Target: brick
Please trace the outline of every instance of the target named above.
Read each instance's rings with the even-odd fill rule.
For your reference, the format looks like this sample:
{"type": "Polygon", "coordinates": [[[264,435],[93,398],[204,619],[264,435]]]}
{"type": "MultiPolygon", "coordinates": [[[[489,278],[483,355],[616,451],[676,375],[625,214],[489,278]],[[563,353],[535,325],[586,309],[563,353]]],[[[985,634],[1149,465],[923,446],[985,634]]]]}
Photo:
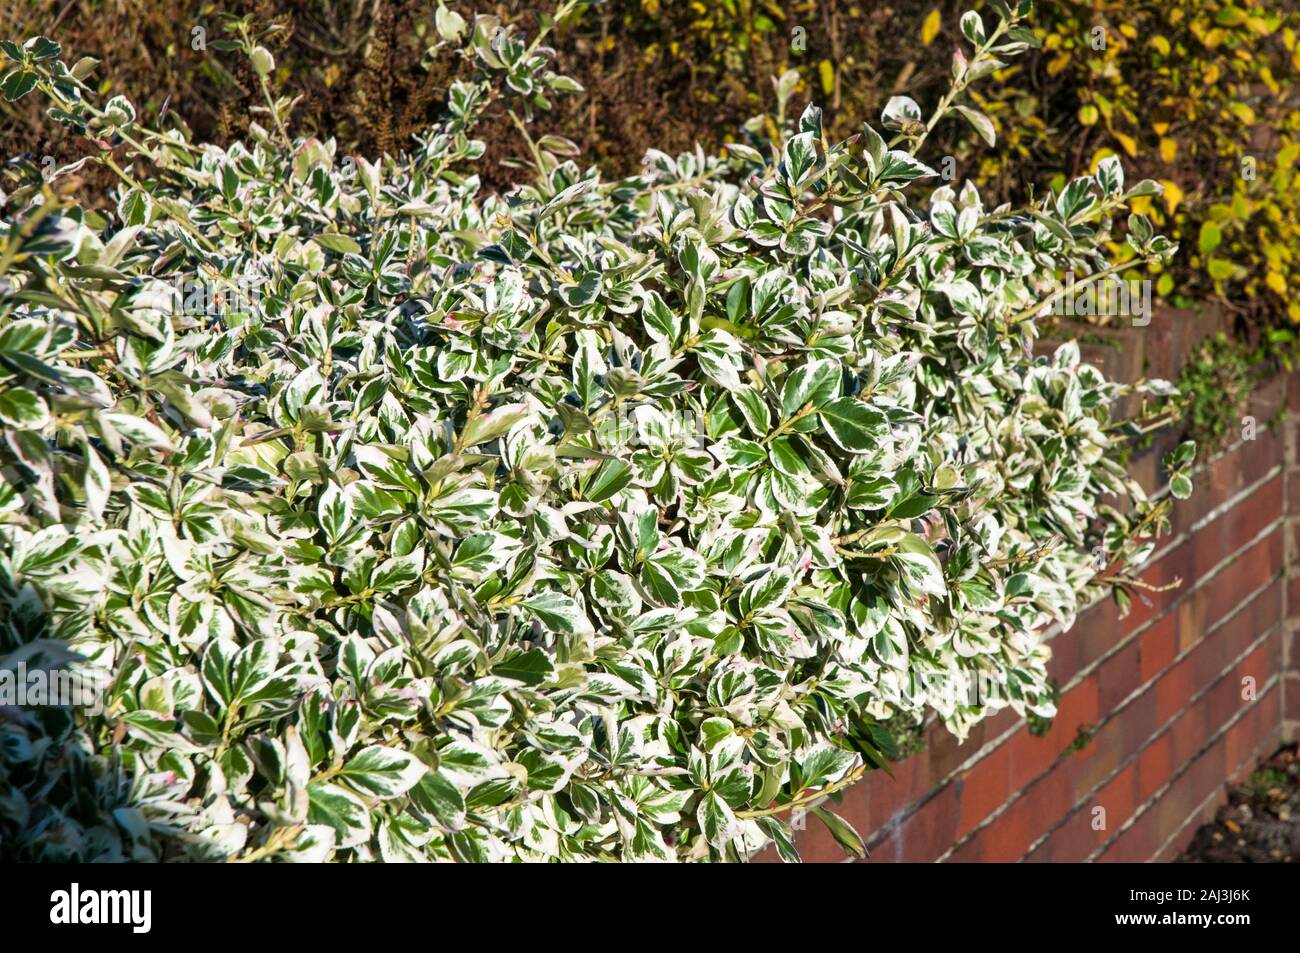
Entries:
{"type": "Polygon", "coordinates": [[[1196,468],[1193,475],[1195,491],[1191,498],[1179,502],[1171,514],[1171,531],[1175,536],[1186,532],[1207,515],[1265,477],[1271,470],[1284,464],[1284,441],[1280,435],[1266,429],[1261,429],[1255,442],[1241,442],[1223,454],[1196,468]]]}
{"type": "Polygon", "coordinates": [[[1022,788],[1048,770],[1061,754],[1060,748],[1046,737],[1031,734],[1026,728],[1011,738],[1008,743],[1010,754],[1010,774],[1009,783],[1012,790],[1022,788]]]}
{"type": "MultiPolygon", "coordinates": [[[[1230,640],[1226,638],[1222,644],[1206,643],[1158,681],[1156,690],[1173,692],[1170,717],[1177,716],[1170,728],[1139,753],[1135,760],[1129,760],[1156,728],[1156,693],[1144,692],[1103,724],[1089,744],[1073,756],[1074,794],[1081,806],[1123,790],[1122,807],[1126,810],[1149,797],[1169,780],[1175,767],[1192,759],[1210,737],[1239,710],[1234,701],[1238,694],[1238,673],[1259,662],[1268,650],[1268,640],[1218,681],[1211,692],[1188,708],[1192,692],[1186,689],[1181,673],[1191,673],[1200,657],[1222,667],[1222,656],[1211,650],[1221,650],[1230,658],[1244,650],[1254,638],[1251,627],[1244,627],[1230,640]],[[1088,793],[1105,782],[1095,797],[1088,793]]],[[[1108,807],[1108,820],[1112,830],[1126,818],[1114,819],[1108,807]]]]}
{"type": "Polygon", "coordinates": [[[1126,620],[1120,620],[1118,609],[1112,600],[1108,599],[1093,609],[1063,637],[1074,641],[1073,666],[1068,673],[1063,667],[1054,674],[1060,684],[1067,684],[1125,641],[1136,628],[1126,629],[1126,620]]]}
{"type": "Polygon", "coordinates": [[[961,807],[957,835],[960,839],[1007,801],[1012,792],[1009,782],[1010,772],[1010,745],[999,746],[964,773],[962,779],[961,807]]]}
{"type": "Polygon", "coordinates": [[[1244,596],[1256,591],[1279,574],[1283,567],[1281,535],[1279,531],[1270,534],[1241,553],[1234,561],[1198,590],[1195,597],[1207,601],[1204,613],[1205,624],[1208,629],[1228,616],[1242,604],[1244,596]]]}
{"type": "Polygon", "coordinates": [[[951,777],[962,763],[970,758],[980,745],[977,740],[968,746],[960,743],[953,734],[942,729],[937,722],[934,729],[929,735],[929,769],[931,785],[938,785],[951,777]]]}
{"type": "MultiPolygon", "coordinates": [[[[1287,492],[1286,512],[1291,515],[1300,515],[1300,480],[1288,479],[1287,492]]],[[[1295,427],[1300,427],[1300,420],[1291,423],[1290,426],[1295,427]]]]}
{"type": "Polygon", "coordinates": [[[853,786],[864,788],[867,813],[866,830],[859,832],[869,839],[884,829],[903,810],[912,803],[913,786],[921,790],[927,787],[916,781],[916,776],[924,761],[923,753],[908,758],[891,766],[895,776],[892,780],[882,772],[872,772],[858,785],[853,786]]]}
{"type": "MultiPolygon", "coordinates": [[[[1213,791],[1214,785],[1209,785],[1203,792],[1196,783],[1203,773],[1197,773],[1195,763],[1178,777],[1157,803],[1151,806],[1143,817],[1145,836],[1142,843],[1147,852],[1145,860],[1150,858],[1163,844],[1177,833],[1213,791]]],[[[1223,747],[1221,742],[1210,747],[1197,759],[1197,763],[1222,772],[1223,747]]]]}
{"type": "MultiPolygon", "coordinates": [[[[1236,767],[1249,758],[1269,732],[1259,715],[1258,707],[1249,711],[1229,729],[1225,736],[1224,769],[1224,780],[1228,778],[1236,767]]],[[[1269,697],[1275,693],[1269,692],[1269,697]]]]}
{"type": "Polygon", "coordinates": [[[1097,830],[1093,828],[1095,817],[1093,810],[1096,805],[1090,802],[1085,802],[1069,814],[1063,823],[1049,834],[1025,859],[1030,862],[1081,862],[1103,843],[1108,834],[1106,830],[1097,830]]]}
{"type": "Polygon", "coordinates": [[[1074,805],[1072,785],[1068,768],[1061,766],[1033,785],[1022,798],[1015,802],[988,826],[976,834],[982,840],[981,859],[994,862],[1018,861],[1025,856],[1033,842],[1049,830],[1055,821],[1074,805]]]}
{"type": "Polygon", "coordinates": [[[1265,529],[1279,521],[1282,510],[1282,477],[1280,473],[1237,501],[1232,508],[1201,528],[1191,537],[1192,551],[1192,568],[1187,579],[1200,580],[1213,568],[1261,534],[1265,529]]]}
{"type": "Polygon", "coordinates": [[[1287,579],[1287,604],[1292,617],[1296,617],[1300,616],[1300,576],[1295,576],[1287,579]]]}
{"type": "Polygon", "coordinates": [[[1156,739],[1140,752],[1138,759],[1138,782],[1137,795],[1139,801],[1146,801],[1161,787],[1169,781],[1173,775],[1172,740],[1169,735],[1165,734],[1156,739]]]}
{"type": "Polygon", "coordinates": [[[1095,672],[1066,691],[1058,702],[1057,714],[1044,738],[1055,750],[1058,755],[1066,751],[1074,742],[1081,728],[1091,728],[1098,721],[1098,703],[1099,681],[1095,672]]]}
{"type": "Polygon", "coordinates": [[[1099,670],[1098,707],[1102,718],[1114,711],[1142,682],[1140,660],[1140,642],[1135,639],[1104,661],[1099,670]]]}
{"type": "Polygon", "coordinates": [[[1140,679],[1143,684],[1149,682],[1175,658],[1177,653],[1176,646],[1177,627],[1175,617],[1168,616],[1159,620],[1142,634],[1140,640],[1140,679]]]}
{"type": "Polygon", "coordinates": [[[930,862],[936,860],[948,850],[956,840],[956,832],[960,809],[960,782],[948,782],[935,795],[901,823],[898,829],[899,845],[899,860],[906,862],[930,862]]]}
{"type": "Polygon", "coordinates": [[[1130,632],[1163,614],[1178,601],[1203,588],[1208,602],[1197,617],[1209,626],[1234,605],[1243,591],[1252,591],[1284,566],[1280,533],[1275,532],[1252,544],[1267,528],[1279,526],[1281,476],[1268,480],[1265,485],[1159,558],[1141,576],[1152,585],[1165,586],[1181,580],[1182,586],[1162,592],[1145,593],[1146,600],[1136,600],[1130,616],[1120,623],[1124,632],[1130,632]],[[1235,558],[1211,578],[1208,574],[1235,553],[1235,558]],[[1254,579],[1255,585],[1240,589],[1242,582],[1254,579]]]}
{"type": "Polygon", "coordinates": [[[1187,764],[1205,744],[1205,740],[1212,732],[1212,727],[1208,723],[1208,718],[1204,706],[1193,705],[1182,712],[1181,716],[1171,724],[1167,731],[1172,747],[1172,757],[1175,765],[1187,764]]]}
{"type": "MultiPolygon", "coordinates": [[[[1229,753],[1243,750],[1258,724],[1275,723],[1276,699],[1266,702],[1276,691],[1272,690],[1260,698],[1256,706],[1213,742],[1193,757],[1189,757],[1186,766],[1152,806],[1140,815],[1132,828],[1122,833],[1106,848],[1098,859],[1104,861],[1142,861],[1150,859],[1163,844],[1180,831],[1206,798],[1228,779],[1231,767],[1229,753]]],[[[1171,736],[1182,725],[1195,725],[1198,708],[1192,708],[1171,729],[1171,736]]],[[[1224,676],[1223,683],[1231,686],[1233,676],[1250,661],[1250,657],[1224,676]]],[[[1199,744],[1205,746],[1205,739],[1215,734],[1200,734],[1199,744]]],[[[1255,652],[1269,650],[1267,642],[1255,652]]],[[[1178,761],[1175,749],[1174,762],[1178,761]]]]}
{"type": "Polygon", "coordinates": [[[1208,800],[1202,803],[1201,807],[1185,820],[1181,828],[1152,859],[1157,862],[1166,863],[1175,860],[1188,846],[1201,826],[1212,821],[1218,808],[1227,801],[1226,791],[1221,788],[1213,793],[1208,800]]]}
{"type": "Polygon", "coordinates": [[[1135,823],[1128,829],[1119,834],[1096,859],[1102,862],[1115,862],[1138,863],[1147,861],[1160,846],[1156,841],[1155,828],[1156,819],[1153,813],[1149,811],[1140,815],[1135,823]]]}
{"type": "Polygon", "coordinates": [[[1115,771],[1122,763],[1128,754],[1123,743],[1100,743],[1101,739],[1095,734],[1091,739],[1072,755],[1073,792],[1076,800],[1083,799],[1115,771]]]}
{"type": "Polygon", "coordinates": [[[1176,664],[1158,680],[1155,686],[1156,698],[1156,717],[1159,724],[1169,720],[1185,706],[1194,689],[1192,665],[1185,660],[1176,664]]]}
{"type": "MultiPolygon", "coordinates": [[[[1176,615],[1177,649],[1180,654],[1186,651],[1200,639],[1204,631],[1204,615],[1207,603],[1206,599],[1197,597],[1201,593],[1197,593],[1181,602],[1173,611],[1176,615]]],[[[1208,586],[1214,586],[1212,580],[1208,586]]]]}
{"type": "Polygon", "coordinates": [[[1091,798],[1085,806],[1089,808],[1099,806],[1104,808],[1106,824],[1109,829],[1115,830],[1132,817],[1139,803],[1138,792],[1138,766],[1136,762],[1132,762],[1117,774],[1099,790],[1095,797],[1091,798]]]}
{"type": "Polygon", "coordinates": [[[867,862],[878,863],[898,863],[903,861],[901,846],[901,840],[897,831],[893,831],[883,842],[870,847],[867,862]]]}
{"type": "Polygon", "coordinates": [[[1285,678],[1284,687],[1284,717],[1287,721],[1300,722],[1300,675],[1293,673],[1288,673],[1285,678]]]}
{"type": "Polygon", "coordinates": [[[1148,376],[1171,380],[1177,377],[1187,358],[1199,341],[1220,331],[1228,331],[1230,327],[1227,317],[1217,309],[1191,310],[1160,306],[1153,309],[1150,322],[1144,329],[1145,372],[1148,376]]]}
{"type": "Polygon", "coordinates": [[[1251,396],[1250,403],[1250,411],[1261,424],[1271,420],[1285,410],[1287,401],[1286,382],[1280,378],[1273,378],[1254,392],[1251,396]]]}

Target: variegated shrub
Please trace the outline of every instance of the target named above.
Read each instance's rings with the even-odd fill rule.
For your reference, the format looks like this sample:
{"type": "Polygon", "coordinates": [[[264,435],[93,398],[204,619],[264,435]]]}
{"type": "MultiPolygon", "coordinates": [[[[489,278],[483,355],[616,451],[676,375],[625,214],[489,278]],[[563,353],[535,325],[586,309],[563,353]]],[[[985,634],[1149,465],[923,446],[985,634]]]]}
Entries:
{"type": "MultiPolygon", "coordinates": [[[[26,859],[736,860],[774,843],[790,858],[789,810],[810,807],[851,851],[862,841],[819,800],[888,758],[887,718],[935,712],[958,735],[995,708],[1052,714],[1043,632],[1109,586],[1123,598],[1166,517],[1124,474],[1123,441],[1142,426],[1109,417],[1121,388],[1081,361],[1075,344],[1035,358],[1036,316],[1050,308],[1058,274],[1111,274],[1103,249],[1111,220],[1148,182],[1126,191],[1117,161],[1027,209],[986,209],[973,188],[918,190],[935,173],[916,157],[935,122],[957,112],[983,131],[987,120],[962,104],[964,87],[1033,40],[1012,10],[994,22],[964,21],[974,51],[954,57],[955,87],[930,120],[901,96],[853,141],[826,142],[816,109],[759,123],[725,156],[648,154],[643,175],[610,183],[577,165],[566,139],[528,136],[530,112],[573,83],[549,71],[547,50],[483,17],[470,24],[444,11],[436,54],[477,61],[477,81],[450,89],[446,118],[399,158],[343,158],[330,142],[290,138],[288,104],[272,100],[252,143],[223,150],[150,129],[121,96],[99,106],[83,81],[94,64],[65,65],[50,39],[6,44],[5,96],[47,95],[53,119],[89,138],[123,184],[106,212],[73,207],[63,186],[77,170],[14,166],[0,236],[0,669],[68,667],[102,684],[102,708],[0,707],[0,853],[26,859]],[[506,105],[532,153],[531,180],[507,196],[479,194],[472,127],[490,106],[506,105]]],[[[1171,246],[1134,217],[1137,262],[1166,256],[1171,246]]],[[[272,65],[246,23],[230,32],[262,76],[272,65]]],[[[1190,445],[1168,460],[1177,496],[1189,491],[1190,445]]]]}

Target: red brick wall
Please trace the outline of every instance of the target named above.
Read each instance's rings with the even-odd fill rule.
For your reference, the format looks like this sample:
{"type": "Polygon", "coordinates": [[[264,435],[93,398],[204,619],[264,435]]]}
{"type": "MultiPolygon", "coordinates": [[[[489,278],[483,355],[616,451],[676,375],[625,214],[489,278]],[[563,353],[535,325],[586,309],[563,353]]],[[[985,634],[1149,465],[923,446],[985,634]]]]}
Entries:
{"type": "MultiPolygon", "coordinates": [[[[1195,494],[1175,507],[1172,528],[1142,576],[1157,586],[1182,579],[1179,588],[1149,594],[1122,621],[1110,600],[1090,606],[1069,631],[1052,636],[1052,674],[1062,688],[1058,714],[1047,734],[1036,736],[1009,710],[983,723],[960,745],[939,726],[929,726],[926,749],[894,766],[895,779],[876,771],[846,792],[836,810],[867,838],[871,861],[1139,861],[1172,859],[1224,799],[1226,783],[1249,772],[1257,760],[1300,732],[1300,574],[1288,579],[1287,566],[1300,556],[1300,375],[1276,380],[1256,393],[1250,410],[1258,425],[1254,440],[1239,440],[1198,466],[1195,494]],[[1290,413],[1272,430],[1267,424],[1289,405],[1290,413]]],[[[795,838],[805,861],[843,860],[844,854],[814,817],[795,838]]]]}

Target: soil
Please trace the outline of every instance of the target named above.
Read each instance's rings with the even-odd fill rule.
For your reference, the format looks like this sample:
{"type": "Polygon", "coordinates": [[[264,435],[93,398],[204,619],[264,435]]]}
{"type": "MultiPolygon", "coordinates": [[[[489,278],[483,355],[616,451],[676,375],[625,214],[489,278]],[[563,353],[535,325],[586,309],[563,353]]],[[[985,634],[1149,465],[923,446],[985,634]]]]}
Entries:
{"type": "Polygon", "coordinates": [[[1244,784],[1231,790],[1228,803],[1219,810],[1214,821],[1201,827],[1178,861],[1197,863],[1284,863],[1300,861],[1300,751],[1293,745],[1282,749],[1256,769],[1244,784]]]}

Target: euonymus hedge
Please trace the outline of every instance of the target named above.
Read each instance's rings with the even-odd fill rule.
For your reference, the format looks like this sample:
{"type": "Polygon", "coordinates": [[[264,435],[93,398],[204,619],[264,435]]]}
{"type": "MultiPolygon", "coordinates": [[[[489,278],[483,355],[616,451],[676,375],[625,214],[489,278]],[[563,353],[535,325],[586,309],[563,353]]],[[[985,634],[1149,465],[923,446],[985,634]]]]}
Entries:
{"type": "MultiPolygon", "coordinates": [[[[123,185],[108,219],[70,206],[63,186],[76,171],[17,167],[0,234],[0,668],[66,666],[103,684],[103,708],[0,708],[0,841],[7,856],[47,859],[739,859],[772,842],[792,857],[787,811],[810,806],[851,850],[860,838],[818,802],[888,756],[884,719],[934,710],[957,734],[996,707],[1051,715],[1042,631],[1107,586],[1124,598],[1166,517],[1124,474],[1121,442],[1141,425],[1109,420],[1121,388],[1081,361],[1075,344],[1035,358],[1035,316],[1051,305],[1059,273],[1111,275],[1102,250],[1112,218],[1150,183],[1126,190],[1118,161],[1025,209],[985,209],[974,188],[917,191],[934,172],[915,157],[938,116],[957,108],[984,134],[988,120],[961,104],[964,88],[1033,39],[1006,9],[998,21],[963,20],[974,52],[954,57],[955,87],[930,120],[902,96],[850,142],[827,142],[816,109],[752,126],[769,134],[719,156],[648,154],[642,176],[601,183],[556,136],[529,142],[535,176],[509,196],[478,195],[472,127],[486,105],[505,97],[519,120],[573,83],[548,71],[547,49],[482,19],[441,16],[439,54],[471,57],[478,79],[450,89],[446,116],[406,155],[370,163],[286,132],[288,104],[272,99],[251,143],[223,150],[150,129],[121,96],[100,106],[52,40],[6,45],[5,96],[47,95],[52,117],[91,140],[123,185]]],[[[1172,249],[1134,217],[1137,263],[1172,249]]],[[[1188,445],[1169,459],[1175,496],[1190,490],[1188,445]]],[[[235,36],[264,76],[271,57],[246,34],[235,36]]]]}

